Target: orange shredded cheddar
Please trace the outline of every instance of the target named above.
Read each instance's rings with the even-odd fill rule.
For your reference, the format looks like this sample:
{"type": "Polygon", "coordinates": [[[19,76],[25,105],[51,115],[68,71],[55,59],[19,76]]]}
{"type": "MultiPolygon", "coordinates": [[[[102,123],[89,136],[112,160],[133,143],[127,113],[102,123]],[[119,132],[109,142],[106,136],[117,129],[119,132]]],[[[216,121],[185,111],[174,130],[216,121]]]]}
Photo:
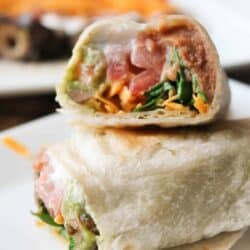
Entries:
{"type": "Polygon", "coordinates": [[[165,101],[164,100],[164,105],[166,105],[166,103],[171,103],[177,99],[178,97],[178,95],[174,95],[172,96],[165,101]]]}
{"type": "Polygon", "coordinates": [[[39,220],[38,220],[35,222],[36,226],[41,227],[45,225],[44,222],[43,222],[39,220]]]}
{"type": "Polygon", "coordinates": [[[133,101],[133,99],[131,95],[130,91],[129,91],[127,86],[124,86],[121,90],[119,94],[119,97],[121,101],[121,105],[123,110],[127,112],[131,111],[136,105],[135,104],[133,101]]]}
{"type": "Polygon", "coordinates": [[[165,105],[165,107],[171,110],[180,111],[186,110],[186,107],[181,104],[172,102],[166,102],[165,105]]]}
{"type": "Polygon", "coordinates": [[[127,103],[123,105],[123,109],[125,112],[129,112],[133,110],[134,109],[136,105],[133,103],[127,103]]]}
{"type": "Polygon", "coordinates": [[[62,225],[60,224],[64,224],[64,219],[61,213],[58,213],[55,218],[54,220],[56,223],[62,225]]]}
{"type": "Polygon", "coordinates": [[[10,149],[23,156],[27,157],[31,155],[30,151],[23,145],[19,142],[13,138],[8,136],[7,136],[2,139],[3,144],[10,149]]]}
{"type": "Polygon", "coordinates": [[[203,114],[207,112],[209,107],[210,106],[206,103],[204,101],[201,96],[197,95],[199,96],[194,96],[193,99],[194,97],[194,102],[193,106],[199,111],[199,113],[203,114]]]}
{"type": "Polygon", "coordinates": [[[108,96],[111,97],[115,96],[116,95],[121,91],[124,84],[125,83],[121,81],[119,82],[115,82],[111,84],[108,96]]]}
{"type": "MultiPolygon", "coordinates": [[[[55,236],[59,236],[57,235],[61,236],[60,229],[59,231],[57,227],[56,229],[53,229],[52,233],[53,232],[55,236]]],[[[63,237],[59,237],[63,239],[65,238],[63,237]]]]}
{"type": "Polygon", "coordinates": [[[119,94],[120,99],[122,103],[125,103],[129,101],[131,97],[130,91],[129,91],[127,86],[126,86],[124,87],[123,87],[119,94]]]}
{"type": "Polygon", "coordinates": [[[101,95],[96,95],[95,98],[104,104],[105,109],[110,113],[115,113],[119,111],[119,109],[116,105],[116,104],[109,100],[105,98],[100,96],[101,95]]]}

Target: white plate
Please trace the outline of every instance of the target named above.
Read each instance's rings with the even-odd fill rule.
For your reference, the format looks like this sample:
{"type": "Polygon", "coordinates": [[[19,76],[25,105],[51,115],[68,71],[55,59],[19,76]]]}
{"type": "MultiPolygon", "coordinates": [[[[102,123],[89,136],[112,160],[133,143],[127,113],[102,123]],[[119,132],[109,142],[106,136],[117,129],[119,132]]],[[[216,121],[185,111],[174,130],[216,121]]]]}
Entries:
{"type": "Polygon", "coordinates": [[[195,0],[171,0],[174,4],[186,13],[191,15],[196,18],[199,22],[205,26],[212,38],[219,52],[221,62],[224,67],[230,67],[250,63],[250,51],[249,47],[250,41],[250,17],[249,13],[250,7],[250,1],[246,0],[209,0],[205,1],[195,0]]]}
{"type": "MultiPolygon", "coordinates": [[[[23,158],[9,150],[0,143],[0,157],[1,161],[0,168],[0,237],[1,239],[0,250],[12,250],[16,249],[23,250],[60,250],[67,249],[66,243],[61,239],[49,231],[44,228],[37,227],[35,224],[36,221],[30,213],[30,209],[35,209],[33,198],[33,187],[31,161],[23,158]]],[[[38,152],[41,147],[64,140],[70,135],[70,130],[66,123],[65,118],[60,114],[56,114],[18,127],[4,132],[0,134],[0,139],[6,135],[11,136],[23,143],[33,152],[38,152]]],[[[250,87],[231,80],[232,93],[232,105],[229,113],[230,117],[237,118],[249,117],[250,115],[248,107],[250,106],[250,87]],[[236,106],[237,108],[240,113],[236,113],[236,106]]],[[[250,250],[250,239],[246,235],[233,250],[250,250]]]]}
{"type": "Polygon", "coordinates": [[[4,60],[0,60],[0,73],[1,77],[0,84],[0,96],[18,95],[27,94],[46,93],[54,91],[55,84],[59,82],[62,79],[66,63],[65,61],[45,62],[36,62],[38,63],[31,62],[27,63],[21,62],[13,62],[4,60]]]}

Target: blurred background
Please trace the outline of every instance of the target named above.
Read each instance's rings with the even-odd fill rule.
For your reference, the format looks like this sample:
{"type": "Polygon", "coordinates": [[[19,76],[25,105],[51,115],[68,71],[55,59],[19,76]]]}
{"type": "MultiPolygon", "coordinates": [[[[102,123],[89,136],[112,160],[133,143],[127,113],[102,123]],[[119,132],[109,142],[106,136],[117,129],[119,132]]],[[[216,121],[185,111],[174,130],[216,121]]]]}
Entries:
{"type": "Polygon", "coordinates": [[[229,77],[245,82],[250,84],[250,16],[249,12],[250,6],[250,1],[244,0],[211,0],[207,1],[193,0],[93,0],[60,0],[0,0],[0,131],[5,129],[53,112],[59,107],[55,101],[54,85],[59,82],[63,75],[63,71],[72,49],[80,33],[90,24],[96,20],[107,17],[121,15],[129,19],[144,22],[158,15],[165,14],[184,13],[192,16],[199,20],[208,30],[218,49],[221,57],[221,62],[229,77]]]}

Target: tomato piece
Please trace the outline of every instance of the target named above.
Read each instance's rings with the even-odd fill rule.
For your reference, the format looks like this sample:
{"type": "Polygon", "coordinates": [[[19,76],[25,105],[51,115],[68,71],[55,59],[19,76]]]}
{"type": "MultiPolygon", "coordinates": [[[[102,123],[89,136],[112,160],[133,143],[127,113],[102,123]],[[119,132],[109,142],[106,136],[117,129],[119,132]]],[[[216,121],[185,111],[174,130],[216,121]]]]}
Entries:
{"type": "Polygon", "coordinates": [[[130,74],[129,70],[130,66],[129,59],[129,53],[120,46],[118,45],[110,45],[112,46],[108,46],[105,50],[105,53],[108,66],[107,71],[107,80],[111,82],[113,82],[123,80],[127,80],[130,74]]]}
{"type": "Polygon", "coordinates": [[[160,77],[161,76],[154,71],[155,70],[149,69],[148,69],[135,76],[130,83],[129,89],[130,89],[132,95],[137,97],[142,95],[159,81],[160,77]]]}
{"type": "Polygon", "coordinates": [[[165,47],[161,44],[155,38],[151,38],[139,37],[138,38],[134,40],[132,44],[131,59],[131,63],[136,66],[141,68],[148,69],[153,69],[159,74],[161,73],[163,65],[165,61],[165,57],[166,51],[165,47]]]}

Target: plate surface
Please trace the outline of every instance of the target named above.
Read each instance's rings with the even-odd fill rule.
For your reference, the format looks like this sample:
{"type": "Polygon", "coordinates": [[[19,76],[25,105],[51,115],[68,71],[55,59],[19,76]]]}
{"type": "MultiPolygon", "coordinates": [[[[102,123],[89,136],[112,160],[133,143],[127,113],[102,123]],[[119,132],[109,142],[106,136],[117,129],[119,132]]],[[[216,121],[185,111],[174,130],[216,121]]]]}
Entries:
{"type": "Polygon", "coordinates": [[[36,62],[38,63],[31,62],[27,63],[21,62],[13,62],[4,60],[0,60],[0,70],[1,74],[0,87],[0,96],[17,95],[27,94],[46,93],[54,91],[55,85],[57,83],[62,79],[66,63],[65,61],[45,62],[36,62]]]}
{"type": "MultiPolygon", "coordinates": [[[[26,159],[14,153],[0,144],[0,157],[1,161],[0,168],[0,217],[1,225],[0,230],[1,240],[0,250],[11,250],[15,249],[24,250],[45,250],[43,249],[63,250],[67,249],[66,243],[62,239],[46,228],[37,226],[35,218],[30,214],[30,210],[35,210],[35,205],[33,199],[33,185],[31,163],[32,159],[26,159]]],[[[26,145],[33,153],[37,153],[41,147],[58,142],[62,141],[70,136],[70,129],[64,117],[60,114],[55,114],[21,126],[6,131],[0,134],[0,139],[6,135],[11,136],[26,145]]],[[[242,118],[250,116],[248,107],[250,106],[250,87],[231,80],[232,94],[232,102],[229,114],[230,118],[242,118]],[[238,107],[238,113],[235,112],[238,107]]],[[[233,250],[250,250],[250,231],[236,246],[233,250]]]]}

